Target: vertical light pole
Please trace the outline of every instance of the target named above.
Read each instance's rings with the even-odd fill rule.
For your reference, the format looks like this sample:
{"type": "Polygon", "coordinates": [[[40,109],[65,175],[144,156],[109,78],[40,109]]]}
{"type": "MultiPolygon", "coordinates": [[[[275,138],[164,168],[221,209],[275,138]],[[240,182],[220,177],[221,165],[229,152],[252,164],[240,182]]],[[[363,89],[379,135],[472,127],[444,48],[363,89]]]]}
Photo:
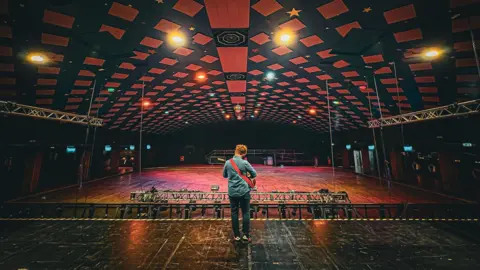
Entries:
{"type": "MultiPolygon", "coordinates": [[[[385,146],[383,134],[383,125],[381,121],[380,122],[380,135],[382,143],[382,148],[384,160],[384,166],[385,172],[388,172],[388,168],[386,167],[387,155],[385,150],[385,146]]],[[[378,108],[380,116],[380,119],[384,118],[381,110],[381,106],[377,84],[375,75],[373,75],[375,89],[377,98],[378,108]]],[[[390,188],[390,179],[389,175],[386,179],[388,184],[388,188],[390,188]]]]}
{"type": "MultiPolygon", "coordinates": [[[[380,163],[378,152],[378,148],[376,138],[375,128],[372,128],[372,131],[374,143],[374,147],[376,162],[377,171],[378,177],[381,184],[382,179],[381,175],[380,166],[379,161],[380,163]]],[[[365,80],[367,84],[367,93],[369,106],[370,114],[370,120],[372,120],[374,119],[371,102],[370,95],[369,86],[367,78],[365,76],[365,80]]]]}
{"type": "MultiPolygon", "coordinates": [[[[402,110],[400,105],[401,101],[400,102],[399,88],[399,84],[397,74],[396,64],[394,60],[392,63],[394,69],[394,73],[396,82],[397,100],[397,106],[399,111],[399,115],[403,114],[402,113],[402,110]]],[[[402,147],[405,146],[404,133],[404,126],[402,121],[401,126],[401,133],[402,147]]]]}
{"type": "Polygon", "coordinates": [[[89,105],[87,116],[87,126],[85,139],[82,156],[81,157],[79,169],[80,170],[79,177],[79,188],[80,190],[83,186],[83,178],[84,176],[88,177],[88,173],[89,167],[85,173],[84,170],[84,166],[86,153],[90,129],[90,116],[96,85],[96,79],[94,79],[94,81],[90,100],[89,105]]]}
{"type": "Polygon", "coordinates": [[[475,37],[472,29],[471,20],[472,17],[469,17],[468,21],[469,23],[469,30],[472,43],[473,52],[474,52],[475,59],[477,70],[478,75],[480,76],[480,65],[477,51],[475,37]]]}
{"type": "Polygon", "coordinates": [[[140,129],[139,148],[139,172],[140,176],[142,172],[142,143],[143,125],[143,121],[144,103],[144,97],[145,83],[146,82],[142,81],[142,91],[141,106],[141,110],[140,129]]]}
{"type": "Polygon", "coordinates": [[[331,117],[331,111],[330,106],[329,91],[328,80],[326,80],[326,84],[327,100],[327,105],[329,121],[329,127],[330,139],[331,159],[332,170],[334,187],[334,193],[336,189],[335,182],[335,166],[333,146],[332,128],[331,117]]]}

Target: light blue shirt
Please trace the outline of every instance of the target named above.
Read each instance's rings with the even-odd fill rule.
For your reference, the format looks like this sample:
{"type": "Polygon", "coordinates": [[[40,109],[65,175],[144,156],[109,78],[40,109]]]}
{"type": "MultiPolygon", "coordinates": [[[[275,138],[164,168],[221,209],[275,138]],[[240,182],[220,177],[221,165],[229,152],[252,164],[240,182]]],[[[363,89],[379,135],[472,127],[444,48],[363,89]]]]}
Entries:
{"type": "MultiPolygon", "coordinates": [[[[228,192],[229,196],[236,197],[240,197],[244,195],[251,190],[250,188],[243,178],[242,179],[231,165],[229,160],[227,160],[224,167],[223,172],[223,177],[228,179],[228,192]]],[[[249,172],[252,178],[254,178],[258,175],[254,169],[248,161],[244,160],[239,156],[234,156],[233,159],[242,174],[246,176],[246,172],[249,172]]]]}

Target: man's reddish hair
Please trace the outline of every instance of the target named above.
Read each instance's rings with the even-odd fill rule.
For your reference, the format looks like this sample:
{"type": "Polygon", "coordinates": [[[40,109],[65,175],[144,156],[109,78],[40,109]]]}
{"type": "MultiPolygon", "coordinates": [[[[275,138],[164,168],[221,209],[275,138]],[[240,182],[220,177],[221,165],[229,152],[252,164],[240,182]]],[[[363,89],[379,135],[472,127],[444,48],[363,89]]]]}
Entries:
{"type": "Polygon", "coordinates": [[[238,155],[242,155],[242,156],[247,154],[247,146],[242,144],[238,144],[240,145],[237,145],[235,149],[235,153],[240,154],[238,155]]]}

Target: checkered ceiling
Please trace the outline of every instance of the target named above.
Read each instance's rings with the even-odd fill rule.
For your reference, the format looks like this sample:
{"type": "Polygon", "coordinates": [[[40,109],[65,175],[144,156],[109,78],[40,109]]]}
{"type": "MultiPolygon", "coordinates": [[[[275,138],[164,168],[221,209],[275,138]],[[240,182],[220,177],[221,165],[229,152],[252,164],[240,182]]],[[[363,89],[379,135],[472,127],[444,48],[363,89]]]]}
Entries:
{"type": "Polygon", "coordinates": [[[299,125],[314,131],[328,131],[328,102],[329,100],[334,130],[346,130],[366,127],[371,105],[376,116],[381,112],[385,116],[422,109],[478,97],[479,80],[470,34],[480,39],[480,0],[421,0],[360,1],[356,0],[206,0],[78,1],[68,0],[32,1],[1,1],[0,15],[5,23],[0,27],[0,73],[0,99],[82,114],[87,113],[93,88],[95,89],[91,113],[105,119],[108,128],[135,131],[140,125],[142,94],[150,104],[144,107],[143,121],[146,132],[167,133],[192,125],[221,121],[268,121],[299,125]],[[33,51],[43,51],[51,61],[47,64],[36,67],[25,60],[26,54],[33,51]],[[297,42],[282,47],[274,41],[274,34],[285,29],[294,33],[297,42]],[[183,47],[169,45],[167,35],[173,31],[183,32],[189,40],[183,47]],[[421,57],[423,50],[434,46],[446,52],[437,60],[427,61],[421,57]],[[209,78],[204,82],[195,81],[197,71],[205,72],[209,78]],[[274,80],[265,80],[266,72],[274,72],[274,80]],[[243,107],[240,113],[234,111],[236,105],[243,107]],[[317,110],[314,115],[308,114],[311,108],[317,110]]]}

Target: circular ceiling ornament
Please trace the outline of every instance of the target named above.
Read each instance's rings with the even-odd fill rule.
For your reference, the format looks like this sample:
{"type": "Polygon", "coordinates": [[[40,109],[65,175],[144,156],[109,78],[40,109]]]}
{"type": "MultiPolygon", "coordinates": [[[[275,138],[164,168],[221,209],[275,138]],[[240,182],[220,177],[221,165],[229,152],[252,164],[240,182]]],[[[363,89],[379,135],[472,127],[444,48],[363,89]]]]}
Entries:
{"type": "Polygon", "coordinates": [[[217,35],[217,42],[225,46],[236,46],[241,45],[241,44],[246,42],[246,36],[240,32],[236,31],[223,31],[223,32],[217,35]]]}
{"type": "Polygon", "coordinates": [[[246,75],[241,73],[230,73],[225,75],[227,80],[246,80],[246,75]]]}

